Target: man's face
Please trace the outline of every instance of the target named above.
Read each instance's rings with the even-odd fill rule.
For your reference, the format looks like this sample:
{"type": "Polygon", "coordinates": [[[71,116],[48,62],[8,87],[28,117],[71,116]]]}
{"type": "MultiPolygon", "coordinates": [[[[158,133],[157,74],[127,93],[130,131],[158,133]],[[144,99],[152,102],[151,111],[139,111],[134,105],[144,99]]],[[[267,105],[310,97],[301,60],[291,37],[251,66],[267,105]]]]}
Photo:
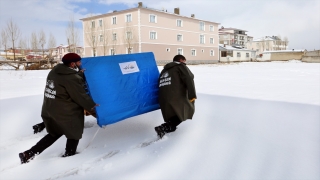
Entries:
{"type": "Polygon", "coordinates": [[[77,61],[76,64],[76,65],[80,70],[81,62],[82,61],[77,61]]]}
{"type": "Polygon", "coordinates": [[[81,61],[76,61],[78,62],[72,62],[71,64],[71,68],[76,69],[80,69],[81,63],[81,61]]]}
{"type": "Polygon", "coordinates": [[[186,63],[186,59],[180,59],[180,62],[185,63],[186,63]]]}

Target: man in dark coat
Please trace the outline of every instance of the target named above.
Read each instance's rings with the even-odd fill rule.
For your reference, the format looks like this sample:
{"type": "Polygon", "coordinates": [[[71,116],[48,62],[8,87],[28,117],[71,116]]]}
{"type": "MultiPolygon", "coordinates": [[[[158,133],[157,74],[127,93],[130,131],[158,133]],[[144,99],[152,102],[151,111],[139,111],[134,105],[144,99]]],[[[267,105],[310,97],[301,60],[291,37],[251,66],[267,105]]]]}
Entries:
{"type": "Polygon", "coordinates": [[[63,135],[65,135],[67,139],[66,148],[63,157],[71,156],[75,154],[79,141],[82,137],[84,125],[84,110],[93,112],[95,107],[97,106],[90,96],[86,92],[84,88],[84,80],[78,73],[78,69],[81,65],[81,57],[74,53],[67,53],[62,59],[63,64],[59,64],[56,66],[49,72],[44,92],[44,97],[41,115],[48,134],[41,139],[37,144],[30,149],[24,152],[19,154],[22,163],[26,163],[33,159],[36,154],[39,154],[54,143],[58,139],[63,135]]]}
{"type": "Polygon", "coordinates": [[[155,127],[155,129],[160,139],[167,133],[175,131],[177,126],[183,121],[187,119],[192,119],[193,115],[195,111],[194,103],[196,98],[196,92],[194,82],[194,75],[185,64],[186,58],[182,55],[176,55],[171,63],[166,64],[160,75],[158,82],[159,84],[159,101],[161,110],[165,123],[159,126],[155,127]]]}

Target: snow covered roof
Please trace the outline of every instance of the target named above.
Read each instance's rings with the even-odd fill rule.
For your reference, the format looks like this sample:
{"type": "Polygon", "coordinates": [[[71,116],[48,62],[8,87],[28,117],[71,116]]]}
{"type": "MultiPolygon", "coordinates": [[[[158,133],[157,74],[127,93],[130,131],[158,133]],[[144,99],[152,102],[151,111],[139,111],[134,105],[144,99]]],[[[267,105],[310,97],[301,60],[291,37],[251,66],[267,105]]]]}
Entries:
{"type": "Polygon", "coordinates": [[[266,51],[262,52],[265,54],[268,53],[280,53],[295,52],[303,52],[307,50],[305,49],[296,49],[298,50],[293,49],[291,50],[287,50],[273,51],[266,51]]]}
{"type": "Polygon", "coordinates": [[[261,40],[268,41],[281,40],[281,39],[276,36],[264,36],[264,37],[253,39],[253,41],[263,41],[261,40]]]}
{"type": "Polygon", "coordinates": [[[235,50],[240,51],[254,51],[252,50],[251,50],[239,47],[240,46],[233,46],[221,44],[219,44],[219,50],[226,50],[231,51],[235,50]]]}
{"type": "Polygon", "coordinates": [[[241,31],[248,32],[248,31],[240,29],[234,28],[225,28],[222,26],[219,30],[219,31],[232,30],[236,30],[241,31]]]}

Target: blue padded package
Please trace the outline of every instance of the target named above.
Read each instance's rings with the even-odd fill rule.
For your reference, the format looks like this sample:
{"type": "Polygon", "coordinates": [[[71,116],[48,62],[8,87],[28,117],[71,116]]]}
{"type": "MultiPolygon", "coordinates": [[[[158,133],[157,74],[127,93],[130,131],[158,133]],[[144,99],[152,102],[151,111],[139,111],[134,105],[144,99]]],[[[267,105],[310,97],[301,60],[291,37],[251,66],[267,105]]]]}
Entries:
{"type": "Polygon", "coordinates": [[[98,125],[101,127],[107,125],[138,115],[159,109],[158,96],[158,83],[159,71],[152,52],[148,52],[146,53],[142,53],[119,55],[94,57],[82,58],[82,68],[86,70],[84,72],[90,95],[96,103],[100,105],[96,108],[98,125]]]}

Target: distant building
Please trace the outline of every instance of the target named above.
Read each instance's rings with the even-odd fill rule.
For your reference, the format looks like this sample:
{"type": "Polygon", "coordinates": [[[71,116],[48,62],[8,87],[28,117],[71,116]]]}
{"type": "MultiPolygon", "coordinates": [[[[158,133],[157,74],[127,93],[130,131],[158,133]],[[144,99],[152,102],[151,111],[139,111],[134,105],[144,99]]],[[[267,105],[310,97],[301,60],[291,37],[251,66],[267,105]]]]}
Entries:
{"type": "Polygon", "coordinates": [[[248,31],[244,30],[235,28],[225,28],[222,26],[219,30],[219,43],[231,46],[237,46],[242,48],[246,48],[246,46],[247,42],[252,41],[253,37],[247,35],[246,32],[248,31]]]}
{"type": "Polygon", "coordinates": [[[218,62],[219,56],[219,44],[218,27],[219,23],[204,20],[196,19],[194,13],[189,17],[180,15],[179,7],[174,9],[174,13],[170,13],[165,10],[158,10],[145,7],[140,2],[138,7],[119,11],[114,11],[110,13],[80,19],[83,21],[84,52],[84,57],[121,54],[125,54],[141,52],[153,52],[158,63],[161,64],[171,61],[176,54],[181,54],[186,56],[188,63],[192,64],[209,63],[214,63],[218,62]]]}
{"type": "Polygon", "coordinates": [[[256,57],[256,51],[247,49],[241,48],[235,46],[231,46],[223,44],[221,44],[219,45],[220,53],[220,62],[236,62],[251,61],[255,61],[256,57]]]}
{"type": "Polygon", "coordinates": [[[61,60],[64,55],[70,52],[74,52],[78,54],[78,55],[82,57],[83,55],[83,47],[76,47],[72,44],[73,45],[64,45],[62,44],[58,46],[53,48],[49,49],[49,51],[52,57],[53,57],[57,60],[61,60]]]}
{"type": "Polygon", "coordinates": [[[275,36],[265,36],[260,38],[254,39],[252,41],[248,42],[247,47],[249,49],[255,50],[260,54],[264,52],[265,51],[277,51],[286,50],[288,47],[288,41],[282,40],[279,37],[275,36]]]}

